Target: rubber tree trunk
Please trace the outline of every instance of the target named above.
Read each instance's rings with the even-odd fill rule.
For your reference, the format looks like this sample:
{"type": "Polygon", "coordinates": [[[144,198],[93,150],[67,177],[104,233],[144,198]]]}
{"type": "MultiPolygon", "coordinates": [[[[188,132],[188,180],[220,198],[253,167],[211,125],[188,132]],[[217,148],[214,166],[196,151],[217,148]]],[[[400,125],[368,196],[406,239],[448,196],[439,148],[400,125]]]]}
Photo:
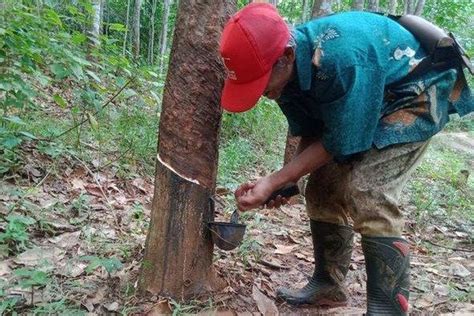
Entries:
{"type": "Polygon", "coordinates": [[[353,0],[351,7],[352,10],[362,11],[364,8],[364,2],[366,1],[362,0],[353,0]]]}
{"type": "Polygon", "coordinates": [[[155,187],[151,216],[151,221],[146,243],[145,253],[139,281],[140,290],[177,299],[183,299],[220,288],[212,266],[213,248],[206,223],[213,219],[213,213],[209,208],[210,195],[214,192],[216,180],[218,156],[218,134],[222,112],[220,105],[220,97],[225,71],[218,55],[218,44],[223,27],[231,13],[235,11],[235,1],[181,0],[171,54],[170,65],[164,91],[163,104],[159,128],[158,154],[156,166],[155,187]]]}
{"type": "Polygon", "coordinates": [[[125,27],[124,37],[123,41],[122,54],[125,55],[127,46],[128,38],[128,31],[130,27],[130,17],[129,19],[130,13],[130,1],[132,0],[127,0],[126,18],[125,25],[126,29],[125,27]]]}
{"type": "Polygon", "coordinates": [[[157,4],[157,0],[151,0],[151,4],[150,17],[149,21],[150,21],[149,37],[148,44],[148,61],[152,66],[154,59],[154,52],[155,32],[155,19],[157,4]]]}
{"type": "Polygon", "coordinates": [[[368,10],[374,12],[378,12],[379,10],[379,0],[368,0],[368,10]]]}
{"type": "Polygon", "coordinates": [[[304,22],[308,20],[310,3],[310,0],[303,0],[302,9],[301,21],[304,22]]]}
{"type": "Polygon", "coordinates": [[[315,0],[313,7],[312,14],[313,18],[327,15],[332,13],[332,0],[315,0]]]}
{"type": "Polygon", "coordinates": [[[90,44],[93,46],[99,46],[100,42],[99,38],[100,34],[101,18],[101,10],[102,6],[101,4],[101,0],[92,0],[92,7],[90,29],[90,44]]]}
{"type": "Polygon", "coordinates": [[[141,12],[142,0],[135,0],[134,10],[133,21],[133,56],[136,60],[139,56],[140,52],[140,22],[141,12]]]}
{"type": "Polygon", "coordinates": [[[164,61],[167,48],[168,28],[168,24],[171,4],[171,0],[164,0],[163,3],[163,13],[162,26],[161,30],[159,46],[160,62],[160,74],[163,73],[164,67],[164,61]]]}
{"type": "Polygon", "coordinates": [[[425,0],[418,0],[418,4],[417,2],[416,8],[414,12],[414,14],[420,16],[423,12],[424,7],[425,3],[425,0]]]}
{"type": "Polygon", "coordinates": [[[388,12],[393,15],[395,15],[397,11],[397,0],[390,0],[389,3],[388,12]]]}

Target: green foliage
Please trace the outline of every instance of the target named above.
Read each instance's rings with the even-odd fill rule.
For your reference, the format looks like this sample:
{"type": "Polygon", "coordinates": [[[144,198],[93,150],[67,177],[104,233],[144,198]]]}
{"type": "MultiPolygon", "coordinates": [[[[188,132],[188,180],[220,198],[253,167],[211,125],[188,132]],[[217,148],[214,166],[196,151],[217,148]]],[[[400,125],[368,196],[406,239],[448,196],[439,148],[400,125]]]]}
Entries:
{"type": "Polygon", "coordinates": [[[7,216],[7,226],[5,232],[0,233],[0,245],[6,245],[11,252],[17,252],[26,249],[26,244],[29,240],[28,227],[36,223],[36,222],[33,218],[25,216],[11,214],[7,216]]]}
{"type": "Polygon", "coordinates": [[[461,153],[456,153],[438,144],[434,141],[424,161],[417,170],[415,175],[408,185],[411,203],[416,207],[416,211],[415,215],[418,223],[424,223],[428,224],[427,218],[452,219],[474,223],[474,184],[471,176],[469,178],[468,167],[465,163],[466,160],[461,153]]]}
{"type": "Polygon", "coordinates": [[[34,269],[25,268],[15,269],[14,274],[19,278],[18,285],[23,288],[40,287],[44,286],[51,282],[49,275],[45,272],[34,269]]]}
{"type": "Polygon", "coordinates": [[[89,263],[85,270],[87,273],[91,273],[98,268],[101,267],[105,268],[106,271],[110,274],[120,270],[123,266],[122,262],[118,259],[114,257],[108,258],[104,258],[93,256],[84,256],[80,259],[89,263]]]}

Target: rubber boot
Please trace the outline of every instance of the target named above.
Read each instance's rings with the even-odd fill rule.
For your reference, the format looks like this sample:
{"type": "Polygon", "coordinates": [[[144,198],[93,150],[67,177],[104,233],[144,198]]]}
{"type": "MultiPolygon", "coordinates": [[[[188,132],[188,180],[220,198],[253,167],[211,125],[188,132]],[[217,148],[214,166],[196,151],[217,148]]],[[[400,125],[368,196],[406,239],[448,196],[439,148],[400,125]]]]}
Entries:
{"type": "Polygon", "coordinates": [[[348,296],[343,286],[343,282],[348,271],[352,254],[353,240],[354,233],[351,227],[315,221],[310,221],[314,251],[315,265],[315,269],[311,279],[308,284],[301,289],[290,289],[282,288],[277,291],[277,296],[284,300],[290,304],[295,305],[309,304],[323,306],[341,306],[346,304],[348,296]]]}
{"type": "Polygon", "coordinates": [[[362,241],[362,245],[365,258],[367,275],[367,315],[407,315],[409,306],[408,302],[409,296],[409,245],[405,239],[394,237],[369,237],[363,236],[362,241]]]}

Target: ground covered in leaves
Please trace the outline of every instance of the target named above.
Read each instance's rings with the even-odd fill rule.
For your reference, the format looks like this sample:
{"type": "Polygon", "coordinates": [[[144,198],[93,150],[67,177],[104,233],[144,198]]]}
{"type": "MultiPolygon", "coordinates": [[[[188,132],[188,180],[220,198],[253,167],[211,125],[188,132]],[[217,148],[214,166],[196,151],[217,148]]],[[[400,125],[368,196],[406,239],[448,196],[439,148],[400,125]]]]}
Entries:
{"type": "MultiPolygon", "coordinates": [[[[258,213],[246,213],[241,218],[249,226],[242,246],[231,252],[215,251],[215,264],[217,272],[227,283],[227,288],[207,299],[181,302],[158,297],[141,298],[136,295],[136,282],[144,247],[153,190],[153,178],[136,175],[122,176],[114,164],[102,168],[97,164],[84,162],[74,156],[54,160],[36,150],[34,142],[24,146],[24,164],[19,172],[4,177],[0,183],[0,314],[15,311],[19,313],[102,314],[111,312],[125,314],[194,313],[231,315],[240,314],[339,314],[362,315],[365,307],[365,281],[364,260],[358,238],[346,284],[351,295],[349,307],[326,310],[319,310],[307,307],[293,308],[275,299],[276,289],[281,286],[302,287],[311,275],[313,267],[312,247],[308,221],[303,204],[298,203],[275,210],[263,210],[258,213]]],[[[405,237],[413,244],[411,302],[413,314],[474,314],[473,295],[474,248],[473,244],[474,200],[472,139],[463,135],[451,134],[435,140],[425,161],[419,168],[405,191],[403,205],[407,218],[405,237]],[[458,144],[456,148],[447,148],[450,143],[458,144]]],[[[229,189],[219,188],[224,207],[220,207],[217,216],[228,220],[232,207],[229,189]]]]}

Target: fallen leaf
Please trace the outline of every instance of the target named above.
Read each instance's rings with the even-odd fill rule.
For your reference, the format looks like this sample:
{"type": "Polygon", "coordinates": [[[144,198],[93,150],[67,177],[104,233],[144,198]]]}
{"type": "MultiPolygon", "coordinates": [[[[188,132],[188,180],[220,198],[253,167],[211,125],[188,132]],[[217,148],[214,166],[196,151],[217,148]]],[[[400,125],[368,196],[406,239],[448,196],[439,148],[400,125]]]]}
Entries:
{"type": "Polygon", "coordinates": [[[448,287],[444,285],[436,284],[434,287],[433,291],[435,295],[436,294],[442,296],[447,296],[449,293],[449,289],[448,287]]]}
{"type": "Polygon", "coordinates": [[[462,264],[458,263],[454,263],[449,267],[449,271],[452,275],[462,277],[466,277],[470,275],[471,273],[470,271],[465,268],[462,264]]]}
{"type": "Polygon", "coordinates": [[[311,263],[315,261],[313,256],[312,254],[304,253],[295,253],[295,256],[299,259],[301,259],[311,263]]]}
{"type": "Polygon", "coordinates": [[[256,303],[259,311],[264,315],[279,315],[278,309],[277,308],[273,300],[270,299],[266,296],[254,285],[252,289],[252,296],[256,303]]]}
{"type": "Polygon", "coordinates": [[[102,191],[97,185],[91,184],[87,184],[85,187],[86,191],[90,194],[97,197],[103,197],[102,191]]]}
{"type": "Polygon", "coordinates": [[[279,244],[281,245],[275,245],[276,249],[274,252],[276,254],[288,254],[292,252],[297,246],[298,245],[283,245],[279,244]]]}
{"type": "Polygon", "coordinates": [[[67,263],[62,266],[62,267],[58,268],[57,273],[60,275],[71,277],[76,277],[84,273],[85,269],[85,268],[89,265],[83,262],[74,262],[72,263],[67,263]]]}
{"type": "Polygon", "coordinates": [[[119,303],[117,302],[112,302],[112,303],[104,305],[104,306],[108,311],[113,312],[117,311],[119,308],[119,303]]]}
{"type": "Polygon", "coordinates": [[[10,262],[9,260],[5,260],[0,262],[0,276],[6,275],[11,273],[11,272],[10,265],[9,267],[10,262]]]}
{"type": "Polygon", "coordinates": [[[35,248],[29,249],[22,253],[17,256],[14,260],[15,263],[20,264],[27,266],[36,266],[44,262],[48,262],[53,264],[57,262],[63,258],[65,253],[64,251],[56,247],[37,247],[35,248]]]}
{"type": "Polygon", "coordinates": [[[65,233],[52,238],[47,239],[51,242],[55,244],[59,247],[64,248],[71,248],[79,243],[79,237],[81,233],[81,231],[78,231],[70,233],[65,233]]]}
{"type": "Polygon", "coordinates": [[[72,179],[71,182],[74,190],[83,190],[85,187],[85,182],[83,180],[76,178],[74,179],[72,179]]]}
{"type": "Polygon", "coordinates": [[[171,306],[168,300],[162,300],[160,301],[152,307],[150,311],[146,313],[146,316],[153,316],[164,315],[168,315],[172,314],[172,311],[171,306]]]}

